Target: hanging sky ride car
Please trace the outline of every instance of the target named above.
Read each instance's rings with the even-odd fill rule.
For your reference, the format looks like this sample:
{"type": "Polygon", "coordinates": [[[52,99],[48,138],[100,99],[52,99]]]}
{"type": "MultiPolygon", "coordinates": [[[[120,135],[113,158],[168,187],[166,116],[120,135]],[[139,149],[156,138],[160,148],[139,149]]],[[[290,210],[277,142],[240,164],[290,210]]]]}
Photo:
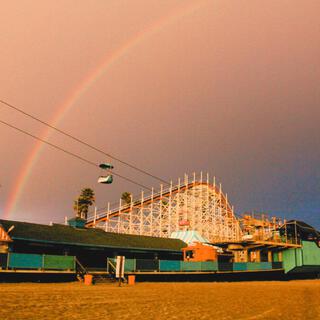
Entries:
{"type": "MultiPolygon", "coordinates": [[[[111,184],[113,181],[113,177],[111,174],[106,176],[101,175],[98,179],[98,183],[105,184],[111,184]]],[[[103,170],[111,170],[115,167],[112,164],[108,163],[102,163],[98,166],[103,170]]]]}

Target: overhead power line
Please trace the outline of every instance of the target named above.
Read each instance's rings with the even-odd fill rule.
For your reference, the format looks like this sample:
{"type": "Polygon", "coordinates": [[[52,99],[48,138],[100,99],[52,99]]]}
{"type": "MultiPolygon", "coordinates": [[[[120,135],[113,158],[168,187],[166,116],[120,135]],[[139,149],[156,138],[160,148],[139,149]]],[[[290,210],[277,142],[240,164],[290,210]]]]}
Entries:
{"type": "Polygon", "coordinates": [[[162,182],[162,183],[169,184],[167,181],[150,173],[131,164],[118,158],[82,140],[56,127],[36,117],[31,114],[26,112],[20,108],[17,107],[5,101],[0,99],[0,103],[1,103],[12,109],[13,109],[22,114],[48,127],[68,137],[73,140],[98,152],[104,155],[125,165],[137,171],[155,179],[162,182]]]}
{"type": "MultiPolygon", "coordinates": [[[[61,151],[88,164],[97,168],[99,168],[99,165],[74,153],[47,141],[28,132],[15,126],[0,119],[0,123],[1,123],[24,134],[29,136],[46,144],[57,150],[61,151]]],[[[150,188],[131,179],[119,174],[112,170],[112,174],[129,182],[137,185],[148,190],[152,190],[150,188]]]]}

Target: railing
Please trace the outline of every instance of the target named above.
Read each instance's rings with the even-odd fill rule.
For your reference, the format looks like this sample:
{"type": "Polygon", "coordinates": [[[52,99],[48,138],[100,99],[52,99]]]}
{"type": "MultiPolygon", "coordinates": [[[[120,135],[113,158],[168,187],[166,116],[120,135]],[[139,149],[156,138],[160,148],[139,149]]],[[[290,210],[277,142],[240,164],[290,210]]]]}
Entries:
{"type": "MultiPolygon", "coordinates": [[[[212,261],[198,262],[189,261],[171,260],[145,259],[125,259],[125,273],[131,273],[148,272],[152,273],[171,272],[221,272],[244,271],[263,271],[277,269],[282,269],[282,262],[247,262],[233,263],[212,261]]],[[[114,259],[108,258],[108,267],[109,273],[115,275],[116,266],[114,259]]]]}
{"type": "Polygon", "coordinates": [[[108,258],[107,261],[107,270],[111,276],[115,278],[116,276],[116,263],[114,259],[108,258]]]}
{"type": "Polygon", "coordinates": [[[301,239],[298,237],[286,235],[279,235],[271,233],[266,233],[264,234],[253,234],[251,239],[250,237],[249,239],[248,235],[243,236],[243,240],[251,240],[260,241],[277,243],[282,244],[288,244],[301,245],[301,239]]]}
{"type": "Polygon", "coordinates": [[[83,280],[85,275],[89,273],[88,272],[85,267],[81,264],[79,260],[75,257],[75,263],[76,261],[75,267],[76,265],[76,270],[77,276],[79,280],[83,280]]]}

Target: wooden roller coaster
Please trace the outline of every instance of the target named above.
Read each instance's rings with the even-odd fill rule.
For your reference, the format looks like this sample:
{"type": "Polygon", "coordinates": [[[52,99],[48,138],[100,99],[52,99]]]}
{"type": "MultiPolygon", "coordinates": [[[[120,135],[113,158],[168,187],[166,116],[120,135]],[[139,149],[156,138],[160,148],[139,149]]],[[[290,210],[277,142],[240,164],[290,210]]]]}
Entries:
{"type": "Polygon", "coordinates": [[[210,181],[209,173],[204,178],[202,172],[198,178],[193,174],[192,178],[185,175],[183,180],[179,179],[174,186],[172,182],[165,189],[163,185],[160,185],[160,191],[156,192],[152,189],[151,193],[147,195],[142,191],[140,196],[137,200],[132,198],[126,204],[120,199],[119,204],[113,207],[108,203],[107,209],[97,211],[87,219],[87,227],[95,227],[102,228],[106,231],[120,233],[144,235],[162,237],[169,237],[174,232],[180,230],[190,230],[197,231],[209,242],[227,240],[239,240],[242,235],[239,220],[235,217],[233,208],[229,203],[227,195],[222,192],[221,183],[217,187],[215,178],[210,181]]]}

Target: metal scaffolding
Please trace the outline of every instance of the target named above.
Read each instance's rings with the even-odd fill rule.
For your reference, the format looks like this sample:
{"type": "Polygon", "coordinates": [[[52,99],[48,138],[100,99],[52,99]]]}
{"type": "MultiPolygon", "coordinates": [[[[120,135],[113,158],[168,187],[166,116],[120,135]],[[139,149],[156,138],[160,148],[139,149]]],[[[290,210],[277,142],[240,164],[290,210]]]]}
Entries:
{"type": "Polygon", "coordinates": [[[106,231],[110,232],[152,236],[161,237],[170,237],[171,233],[180,230],[191,230],[196,231],[211,242],[217,241],[234,240],[239,240],[242,234],[238,219],[235,217],[233,207],[229,204],[227,196],[223,194],[221,184],[217,187],[215,178],[210,182],[208,173],[204,179],[202,172],[197,179],[194,173],[191,179],[186,174],[183,180],[179,179],[177,184],[171,183],[169,187],[165,188],[161,184],[159,192],[156,192],[152,189],[151,193],[147,195],[142,191],[139,199],[132,199],[128,203],[124,203],[120,199],[119,206],[112,208],[108,202],[107,210],[100,212],[95,211],[94,215],[88,218],[87,226],[103,228],[106,231]]]}

